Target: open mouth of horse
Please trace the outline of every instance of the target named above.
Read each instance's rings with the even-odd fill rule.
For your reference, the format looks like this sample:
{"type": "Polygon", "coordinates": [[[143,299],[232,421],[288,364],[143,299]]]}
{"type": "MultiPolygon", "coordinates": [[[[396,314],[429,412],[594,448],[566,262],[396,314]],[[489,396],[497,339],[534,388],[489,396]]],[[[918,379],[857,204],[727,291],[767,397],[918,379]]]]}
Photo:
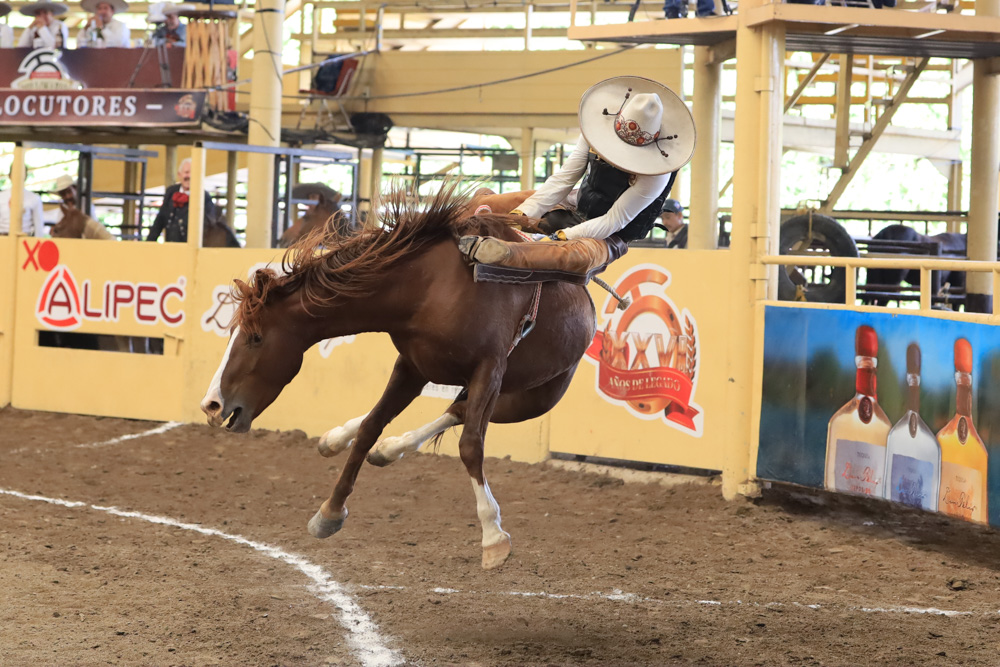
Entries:
{"type": "Polygon", "coordinates": [[[241,423],[241,418],[243,414],[243,407],[236,407],[231,414],[228,422],[226,425],[226,430],[230,432],[244,432],[249,430],[249,424],[245,424],[241,423]]]}

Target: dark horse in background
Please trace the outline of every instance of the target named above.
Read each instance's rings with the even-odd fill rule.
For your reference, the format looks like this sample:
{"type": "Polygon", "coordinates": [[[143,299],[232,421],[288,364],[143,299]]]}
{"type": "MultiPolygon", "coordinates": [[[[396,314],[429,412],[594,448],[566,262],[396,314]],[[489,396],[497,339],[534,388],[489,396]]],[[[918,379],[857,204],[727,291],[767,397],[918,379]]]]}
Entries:
{"type": "MultiPolygon", "coordinates": [[[[886,227],[874,235],[873,239],[893,241],[916,242],[927,244],[937,244],[940,249],[939,254],[945,257],[967,257],[967,238],[965,234],[947,232],[934,235],[924,235],[905,225],[895,224],[886,227]]],[[[867,285],[899,286],[904,282],[916,288],[921,287],[920,269],[871,269],[867,270],[867,285]]],[[[940,271],[940,285],[949,284],[952,289],[960,288],[964,290],[966,279],[965,271],[940,271]]],[[[875,305],[884,306],[893,298],[882,296],[866,297],[866,301],[875,305]]]]}
{"type": "Polygon", "coordinates": [[[293,223],[282,235],[277,245],[282,248],[288,248],[315,230],[323,228],[329,222],[343,234],[349,231],[350,222],[340,206],[343,194],[324,185],[316,183],[302,183],[294,187],[292,191],[292,198],[298,200],[309,200],[315,203],[307,207],[306,212],[293,223]]]}
{"type": "MultiPolygon", "coordinates": [[[[513,241],[519,238],[511,226],[524,221],[524,217],[492,214],[468,215],[469,197],[456,196],[453,184],[424,206],[397,191],[388,196],[380,224],[345,235],[332,226],[304,238],[285,255],[286,274],[280,276],[269,270],[258,270],[249,284],[234,282],[238,307],[228,347],[201,405],[210,424],[245,433],[299,371],[305,351],[323,339],[371,331],[387,332],[399,354],[383,394],[371,411],[323,434],[319,453],[328,456],[351,450],[334,490],[307,526],[313,537],[327,537],[341,529],[347,514],[346,504],[363,461],[382,467],[454,426],[463,425],[459,443],[460,456],[472,480],[482,531],[482,567],[499,567],[511,553],[510,537],[501,527],[499,508],[483,473],[484,437],[489,423],[519,422],[546,414],[564,394],[582,356],[595,335],[595,308],[585,287],[562,283],[512,285],[474,282],[471,268],[457,250],[457,238],[466,234],[493,235],[513,241]],[[419,395],[427,382],[460,386],[464,389],[439,419],[402,436],[378,440],[385,426],[419,395]],[[537,305],[537,318],[530,334],[518,343],[523,327],[537,305]]],[[[350,378],[342,378],[341,391],[352,391],[350,378]]]]}

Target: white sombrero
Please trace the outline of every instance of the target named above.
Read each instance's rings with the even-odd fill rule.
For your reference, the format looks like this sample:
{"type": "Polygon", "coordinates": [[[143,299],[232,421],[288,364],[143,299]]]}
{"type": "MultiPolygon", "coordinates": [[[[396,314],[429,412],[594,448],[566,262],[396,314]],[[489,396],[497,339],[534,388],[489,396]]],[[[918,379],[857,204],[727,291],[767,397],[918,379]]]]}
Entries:
{"type": "Polygon", "coordinates": [[[57,178],[53,187],[53,192],[57,193],[68,189],[77,185],[76,184],[75,180],[67,174],[62,174],[57,178]]]}
{"type": "Polygon", "coordinates": [[[23,15],[34,16],[40,11],[50,11],[55,16],[59,16],[68,12],[68,6],[61,3],[44,1],[31,3],[21,6],[20,11],[23,15]]]}
{"type": "Polygon", "coordinates": [[[92,13],[96,12],[97,5],[104,3],[108,4],[113,8],[114,13],[118,13],[127,11],[129,4],[124,0],[82,0],[80,4],[82,9],[86,12],[92,13]]]}
{"type": "Polygon", "coordinates": [[[619,76],[599,82],[585,92],[580,102],[579,119],[581,130],[586,141],[605,161],[622,170],[639,175],[659,175],[677,171],[692,159],[696,136],[692,114],[682,100],[667,87],[653,80],[634,76],[619,76]]]}

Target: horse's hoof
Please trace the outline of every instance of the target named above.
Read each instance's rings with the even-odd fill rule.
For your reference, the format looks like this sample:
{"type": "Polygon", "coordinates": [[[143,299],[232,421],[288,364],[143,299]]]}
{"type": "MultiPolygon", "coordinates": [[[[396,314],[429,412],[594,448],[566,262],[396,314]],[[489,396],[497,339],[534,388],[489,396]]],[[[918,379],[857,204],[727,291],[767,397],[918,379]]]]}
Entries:
{"type": "Polygon", "coordinates": [[[511,542],[509,534],[504,532],[502,541],[483,548],[482,563],[482,568],[486,570],[494,569],[500,567],[507,559],[511,553],[511,542]]]}
{"type": "Polygon", "coordinates": [[[348,513],[346,506],[341,516],[336,518],[326,518],[320,509],[308,522],[308,531],[313,537],[321,539],[326,538],[337,532],[342,528],[348,513]]]}
{"type": "Polygon", "coordinates": [[[402,454],[393,458],[387,456],[382,452],[377,449],[372,449],[366,457],[369,464],[379,467],[385,467],[402,458],[402,454]]]}
{"type": "Polygon", "coordinates": [[[345,442],[343,438],[339,438],[335,435],[331,436],[337,429],[333,429],[325,434],[321,437],[317,446],[318,452],[325,457],[332,457],[351,447],[354,441],[353,438],[345,442]]]}

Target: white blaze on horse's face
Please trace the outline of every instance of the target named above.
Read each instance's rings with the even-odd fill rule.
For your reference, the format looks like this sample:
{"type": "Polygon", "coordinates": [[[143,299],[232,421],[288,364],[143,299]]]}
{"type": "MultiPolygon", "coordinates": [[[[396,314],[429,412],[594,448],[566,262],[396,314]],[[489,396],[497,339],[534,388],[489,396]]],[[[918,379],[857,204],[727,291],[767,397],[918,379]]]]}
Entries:
{"type": "Polygon", "coordinates": [[[225,404],[221,388],[222,376],[229,360],[234,343],[238,336],[239,328],[237,325],[233,330],[223,357],[221,363],[211,381],[207,392],[201,403],[201,408],[207,415],[209,424],[214,427],[221,426],[227,415],[224,408],[225,404]]]}

